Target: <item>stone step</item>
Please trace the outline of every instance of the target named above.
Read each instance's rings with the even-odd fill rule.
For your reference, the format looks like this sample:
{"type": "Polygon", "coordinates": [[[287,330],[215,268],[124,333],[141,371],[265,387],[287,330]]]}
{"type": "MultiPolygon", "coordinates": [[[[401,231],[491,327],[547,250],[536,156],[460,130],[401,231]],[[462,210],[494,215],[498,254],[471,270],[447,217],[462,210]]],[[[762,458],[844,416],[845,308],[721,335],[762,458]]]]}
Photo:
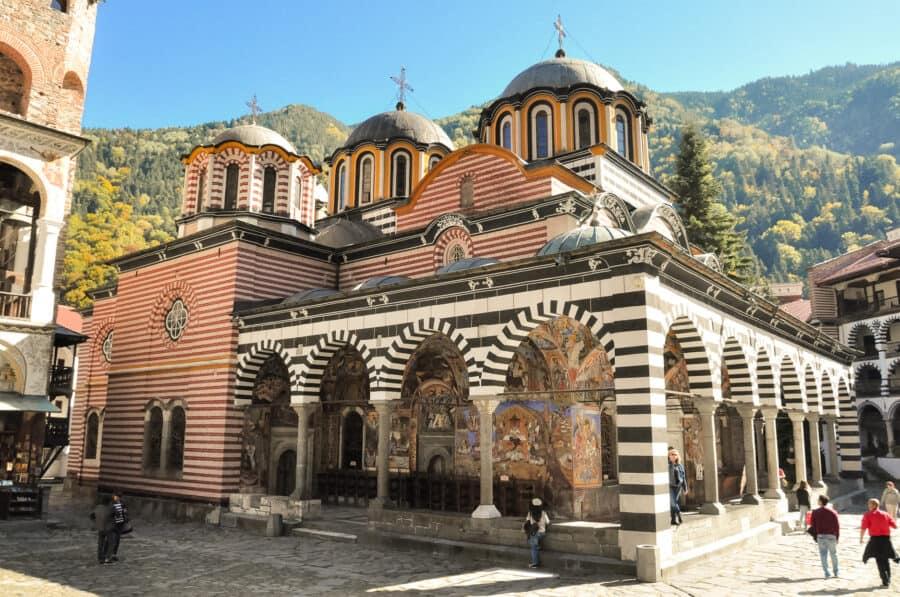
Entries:
{"type": "Polygon", "coordinates": [[[310,528],[299,527],[291,529],[291,534],[295,536],[300,536],[345,543],[357,543],[358,539],[357,535],[346,533],[310,528]]]}
{"type": "Polygon", "coordinates": [[[664,582],[687,568],[713,560],[728,553],[739,553],[747,548],[765,544],[781,536],[783,527],[781,521],[773,521],[749,529],[714,542],[708,543],[693,549],[681,552],[669,559],[662,562],[661,575],[664,582]]]}

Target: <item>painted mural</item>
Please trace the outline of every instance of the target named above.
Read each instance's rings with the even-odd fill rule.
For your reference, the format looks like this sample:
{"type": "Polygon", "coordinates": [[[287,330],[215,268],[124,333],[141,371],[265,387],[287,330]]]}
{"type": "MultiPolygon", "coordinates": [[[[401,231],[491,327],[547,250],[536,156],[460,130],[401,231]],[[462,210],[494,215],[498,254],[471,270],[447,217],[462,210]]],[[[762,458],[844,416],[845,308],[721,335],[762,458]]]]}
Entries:
{"type": "Polygon", "coordinates": [[[690,394],[690,387],[689,378],[686,361],[680,344],[674,331],[667,333],[664,349],[665,379],[665,386],[667,391],[672,391],[686,394],[690,394]]]}
{"type": "Polygon", "coordinates": [[[730,376],[727,367],[725,363],[723,363],[721,369],[721,378],[722,396],[724,400],[731,399],[732,395],[731,389],[730,376]]]}
{"type": "Polygon", "coordinates": [[[286,366],[279,356],[273,354],[261,366],[254,384],[251,405],[245,410],[241,438],[241,458],[240,487],[242,492],[251,493],[267,493],[269,470],[269,459],[272,446],[272,429],[276,427],[296,427],[298,423],[297,413],[290,407],[290,389],[289,374],[286,366]]]}
{"type": "Polygon", "coordinates": [[[480,473],[480,422],[478,410],[473,406],[459,407],[456,411],[456,428],[454,466],[454,474],[463,477],[478,477],[480,473]]]}
{"type": "Polygon", "coordinates": [[[602,487],[604,476],[609,480],[614,447],[612,430],[604,434],[600,404],[614,402],[614,373],[607,352],[583,325],[567,317],[559,317],[536,328],[516,349],[508,371],[506,392],[516,398],[500,405],[495,414],[495,473],[499,476],[544,482],[545,498],[552,498],[554,509],[561,513],[571,513],[577,506],[581,514],[590,514],[590,491],[602,487]],[[604,451],[608,468],[604,472],[604,451]]]}
{"type": "Polygon", "coordinates": [[[364,468],[367,470],[376,470],[377,462],[377,452],[378,434],[377,430],[378,414],[373,410],[368,412],[364,422],[365,426],[365,430],[364,435],[365,439],[364,454],[364,468]]]}
{"type": "Polygon", "coordinates": [[[468,402],[468,377],[467,366],[457,346],[443,334],[435,334],[425,339],[408,362],[401,391],[402,415],[396,415],[392,428],[392,444],[397,443],[396,451],[391,447],[392,469],[407,471],[421,470],[429,463],[419,462],[419,454],[425,460],[439,454],[452,460],[442,464],[443,470],[450,471],[457,475],[478,476],[478,464],[472,457],[477,457],[477,422],[475,438],[471,437],[471,412],[476,412],[468,402]]]}

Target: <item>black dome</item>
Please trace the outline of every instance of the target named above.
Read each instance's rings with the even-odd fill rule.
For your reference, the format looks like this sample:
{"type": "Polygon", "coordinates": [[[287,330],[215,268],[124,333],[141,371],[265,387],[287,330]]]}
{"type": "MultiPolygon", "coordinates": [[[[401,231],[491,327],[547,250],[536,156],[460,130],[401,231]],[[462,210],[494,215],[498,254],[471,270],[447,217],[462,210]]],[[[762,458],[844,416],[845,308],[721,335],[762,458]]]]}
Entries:
{"type": "Polygon", "coordinates": [[[316,299],[331,295],[338,294],[338,291],[333,289],[319,288],[312,288],[314,289],[309,289],[298,292],[282,300],[282,304],[300,302],[306,300],[316,299]]]}
{"type": "Polygon", "coordinates": [[[537,252],[536,256],[543,256],[572,251],[581,247],[634,235],[632,233],[622,229],[603,226],[583,226],[557,236],[549,241],[537,252]]]}
{"type": "Polygon", "coordinates": [[[412,279],[406,276],[387,275],[385,276],[373,277],[355,286],[353,290],[358,290],[369,289],[387,285],[396,284],[410,280],[412,279]]]}
{"type": "Polygon", "coordinates": [[[500,263],[500,261],[492,258],[467,258],[442,266],[436,270],[436,274],[443,274],[456,272],[483,267],[500,263]]]}

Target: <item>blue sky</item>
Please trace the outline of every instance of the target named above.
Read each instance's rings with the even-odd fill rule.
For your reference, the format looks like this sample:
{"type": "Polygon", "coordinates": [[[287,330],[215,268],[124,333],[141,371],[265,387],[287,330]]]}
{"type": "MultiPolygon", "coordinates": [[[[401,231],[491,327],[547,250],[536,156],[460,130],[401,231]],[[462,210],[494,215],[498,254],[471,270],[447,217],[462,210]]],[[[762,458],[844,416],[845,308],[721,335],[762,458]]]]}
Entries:
{"type": "Polygon", "coordinates": [[[394,107],[397,91],[388,77],[405,65],[413,91],[408,108],[436,119],[494,98],[519,71],[542,59],[551,58],[557,46],[552,23],[559,13],[570,35],[564,44],[569,56],[593,60],[617,69],[622,76],[661,91],[728,90],[764,76],[799,75],[827,65],[887,63],[900,60],[900,0],[862,0],[852,3],[834,0],[686,0],[646,0],[635,4],[608,0],[562,1],[416,0],[317,2],[300,0],[110,0],[100,5],[84,118],[84,126],[150,128],[187,125],[242,116],[247,110],[244,104],[255,92],[264,111],[295,103],[308,104],[349,124],[394,107]]]}

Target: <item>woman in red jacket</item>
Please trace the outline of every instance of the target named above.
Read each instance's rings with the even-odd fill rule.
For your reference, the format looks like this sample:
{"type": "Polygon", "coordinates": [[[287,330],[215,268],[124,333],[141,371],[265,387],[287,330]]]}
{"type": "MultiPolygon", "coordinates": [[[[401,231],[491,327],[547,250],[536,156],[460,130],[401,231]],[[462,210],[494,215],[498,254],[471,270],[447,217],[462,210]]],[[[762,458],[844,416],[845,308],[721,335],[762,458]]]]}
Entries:
{"type": "Polygon", "coordinates": [[[890,585],[891,575],[889,560],[894,560],[895,563],[900,563],[900,559],[894,549],[890,538],[891,528],[897,528],[895,521],[886,512],[879,510],[879,500],[873,498],[867,501],[869,510],[863,517],[860,532],[860,543],[862,543],[866,530],[868,530],[870,538],[863,555],[863,562],[866,563],[869,558],[875,558],[880,576],[882,581],[882,585],[886,587],[890,585]]]}

